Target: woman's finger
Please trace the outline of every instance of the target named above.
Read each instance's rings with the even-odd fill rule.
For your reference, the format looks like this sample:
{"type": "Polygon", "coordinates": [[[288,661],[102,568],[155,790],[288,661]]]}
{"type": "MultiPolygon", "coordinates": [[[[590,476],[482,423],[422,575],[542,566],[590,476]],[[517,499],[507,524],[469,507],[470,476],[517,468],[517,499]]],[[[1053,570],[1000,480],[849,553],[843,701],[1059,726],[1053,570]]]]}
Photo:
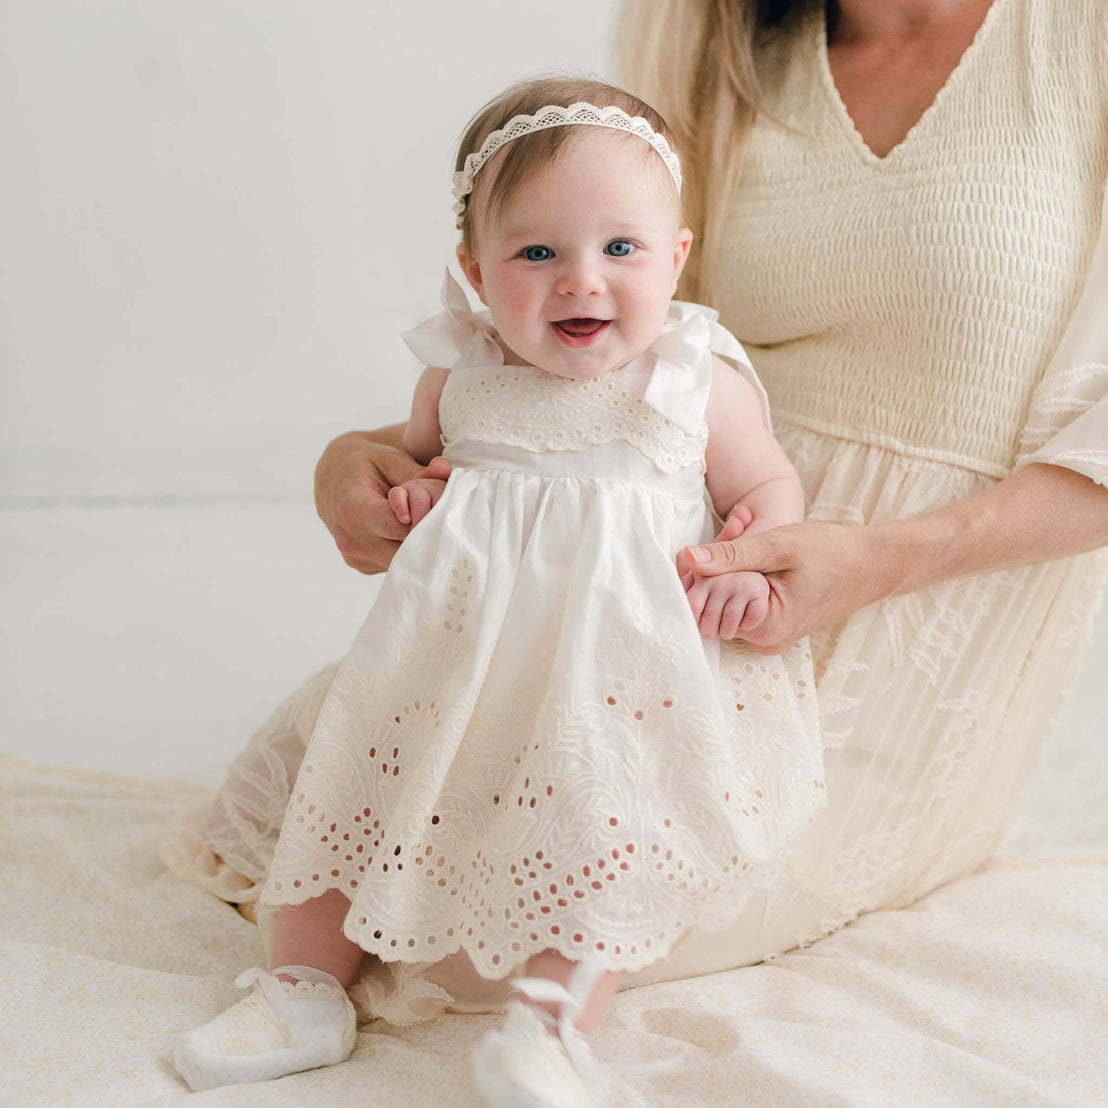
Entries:
{"type": "MultiPolygon", "coordinates": [[[[406,452],[397,448],[377,444],[372,459],[372,463],[377,472],[387,485],[391,487],[415,480],[426,475],[426,470],[430,468],[423,465],[406,452]]],[[[449,474],[449,462],[440,458],[432,461],[446,466],[449,474]]]]}
{"type": "Polygon", "coordinates": [[[452,465],[449,460],[442,456],[437,456],[429,462],[422,475],[425,478],[437,480],[446,481],[452,471],[452,465]]]}
{"type": "Polygon", "coordinates": [[[400,544],[410,531],[410,525],[399,522],[386,496],[381,494],[371,496],[367,494],[360,503],[340,513],[340,521],[332,532],[336,546],[345,563],[363,573],[372,574],[387,568],[400,544]]]}
{"type": "Polygon", "coordinates": [[[387,568],[401,545],[399,541],[379,539],[368,549],[360,547],[344,550],[340,544],[339,549],[344,561],[349,567],[367,575],[376,574],[387,568]]]}
{"type": "Polygon", "coordinates": [[[789,567],[791,558],[787,533],[790,528],[780,528],[747,538],[740,538],[684,548],[677,556],[678,572],[692,571],[701,576],[712,576],[737,571],[774,572],[789,567]]]}

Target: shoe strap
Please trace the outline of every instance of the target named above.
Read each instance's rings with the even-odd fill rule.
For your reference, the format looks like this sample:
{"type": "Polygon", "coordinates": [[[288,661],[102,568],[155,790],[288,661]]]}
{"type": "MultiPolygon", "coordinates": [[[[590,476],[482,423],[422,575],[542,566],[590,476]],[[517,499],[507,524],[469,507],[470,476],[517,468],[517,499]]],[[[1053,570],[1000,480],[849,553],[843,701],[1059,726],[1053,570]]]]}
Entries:
{"type": "Polygon", "coordinates": [[[253,985],[257,985],[269,1003],[274,1014],[279,1020],[281,1008],[287,999],[283,987],[283,983],[275,976],[259,966],[254,966],[239,975],[234,982],[237,988],[247,988],[253,985]]]}
{"type": "MultiPolygon", "coordinates": [[[[607,969],[596,955],[588,954],[578,963],[565,986],[547,978],[527,977],[511,979],[510,984],[531,1001],[560,1004],[557,1018],[543,1008],[531,1008],[547,1026],[556,1028],[568,1056],[586,1082],[595,1086],[603,1069],[590,1051],[587,1037],[575,1025],[577,1017],[585,1008],[595,985],[607,969]]],[[[681,1058],[669,1057],[618,1068],[628,1077],[646,1077],[674,1071],[682,1065],[681,1058]]]]}
{"type": "Polygon", "coordinates": [[[600,1076],[601,1068],[589,1049],[588,1039],[575,1025],[577,1018],[584,1010],[596,984],[606,971],[603,961],[590,952],[576,965],[565,986],[548,978],[530,977],[514,978],[509,984],[529,1000],[540,1003],[555,1003],[560,1006],[557,1018],[544,1009],[532,1006],[533,1010],[548,1027],[554,1027],[571,1062],[586,1083],[595,1086],[600,1076]]]}

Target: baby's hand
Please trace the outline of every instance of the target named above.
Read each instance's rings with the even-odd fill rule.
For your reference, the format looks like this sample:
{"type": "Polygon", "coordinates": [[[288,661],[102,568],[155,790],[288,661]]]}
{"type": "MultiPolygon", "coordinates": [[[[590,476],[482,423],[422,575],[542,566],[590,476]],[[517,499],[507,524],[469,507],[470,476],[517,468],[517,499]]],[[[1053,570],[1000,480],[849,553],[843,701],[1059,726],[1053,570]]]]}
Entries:
{"type": "Polygon", "coordinates": [[[400,524],[410,524],[412,528],[423,519],[440,498],[445,488],[446,481],[417,478],[389,488],[387,500],[400,524]]]}
{"type": "Polygon", "coordinates": [[[737,503],[730,513],[722,529],[712,541],[716,542],[735,539],[742,535],[753,519],[752,513],[748,507],[737,503]]]}
{"type": "Polygon", "coordinates": [[[739,630],[748,631],[760,624],[768,612],[770,584],[762,573],[748,571],[735,571],[711,577],[702,577],[691,574],[691,583],[686,585],[686,594],[702,635],[707,638],[733,639],[739,630]]]}

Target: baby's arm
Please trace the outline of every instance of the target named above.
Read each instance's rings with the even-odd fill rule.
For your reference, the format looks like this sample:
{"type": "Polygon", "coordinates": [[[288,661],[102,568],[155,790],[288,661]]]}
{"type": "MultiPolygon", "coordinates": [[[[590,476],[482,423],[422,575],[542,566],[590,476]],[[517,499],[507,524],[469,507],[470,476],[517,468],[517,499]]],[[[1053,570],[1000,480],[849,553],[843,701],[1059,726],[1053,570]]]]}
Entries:
{"type": "MultiPolygon", "coordinates": [[[[737,532],[730,527],[728,537],[737,537],[738,532],[749,535],[804,520],[804,498],[799,476],[764,421],[761,401],[750,381],[716,357],[710,394],[705,414],[709,437],[706,453],[706,483],[717,512],[726,522],[740,506],[749,510],[750,520],[737,532]]],[[[747,513],[738,512],[744,521],[747,513]]]]}
{"type": "MultiPolygon", "coordinates": [[[[418,382],[414,392],[410,419],[404,428],[400,446],[424,466],[441,453],[441,431],[438,415],[439,399],[449,371],[444,369],[431,367],[425,369],[418,382]]],[[[414,527],[430,510],[440,497],[444,487],[444,482],[418,478],[392,487],[388,494],[388,500],[398,521],[414,527]]]]}
{"type": "MultiPolygon", "coordinates": [[[[705,416],[710,438],[706,450],[707,486],[718,515],[726,521],[719,537],[731,539],[804,520],[804,498],[798,475],[764,421],[761,401],[754,388],[742,375],[716,357],[711,390],[705,416]]],[[[690,572],[682,578],[692,611],[703,636],[731,638],[739,631],[756,627],[768,613],[769,583],[761,573],[735,572],[707,579],[690,572]]]]}

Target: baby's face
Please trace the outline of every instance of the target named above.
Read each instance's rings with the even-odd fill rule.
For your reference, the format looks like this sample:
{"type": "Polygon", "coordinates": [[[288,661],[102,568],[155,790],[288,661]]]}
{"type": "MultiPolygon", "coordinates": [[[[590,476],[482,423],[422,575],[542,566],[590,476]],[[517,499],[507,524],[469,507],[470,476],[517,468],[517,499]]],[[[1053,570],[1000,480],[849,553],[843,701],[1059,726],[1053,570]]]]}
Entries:
{"type": "Polygon", "coordinates": [[[475,258],[459,257],[464,271],[490,312],[499,334],[517,363],[535,365],[553,374],[577,380],[596,378],[625,364],[646,350],[659,335],[691,242],[691,232],[680,227],[680,209],[669,174],[659,156],[638,137],[592,127],[554,163],[538,170],[510,197],[499,218],[480,224],[475,258]]]}

